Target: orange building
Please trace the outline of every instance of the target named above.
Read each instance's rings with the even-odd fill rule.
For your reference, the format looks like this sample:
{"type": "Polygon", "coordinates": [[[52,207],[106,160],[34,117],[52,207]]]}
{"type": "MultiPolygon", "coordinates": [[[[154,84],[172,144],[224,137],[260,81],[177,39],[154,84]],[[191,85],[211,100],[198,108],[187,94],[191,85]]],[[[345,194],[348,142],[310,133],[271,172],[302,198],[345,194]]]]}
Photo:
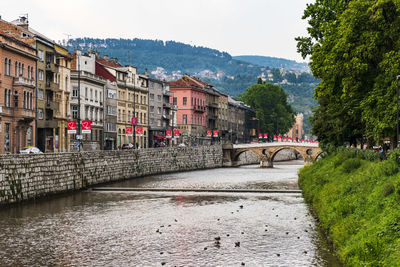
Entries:
{"type": "Polygon", "coordinates": [[[35,80],[36,74],[36,61],[37,63],[36,51],[33,47],[24,42],[17,40],[9,34],[0,30],[0,125],[0,153],[17,153],[22,148],[26,146],[35,146],[35,114],[36,84],[35,80]]]}

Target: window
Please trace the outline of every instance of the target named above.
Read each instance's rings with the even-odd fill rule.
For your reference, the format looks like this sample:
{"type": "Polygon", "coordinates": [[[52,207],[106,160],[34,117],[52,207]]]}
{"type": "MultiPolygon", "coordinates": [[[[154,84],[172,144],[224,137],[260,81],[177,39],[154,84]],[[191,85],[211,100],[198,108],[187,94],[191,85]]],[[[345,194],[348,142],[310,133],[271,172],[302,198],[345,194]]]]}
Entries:
{"type": "Polygon", "coordinates": [[[111,99],[116,99],[116,97],[117,91],[112,89],[107,89],[107,97],[111,99]]]}
{"type": "Polygon", "coordinates": [[[91,87],[90,92],[90,101],[93,101],[93,90],[91,87]]]}
{"type": "Polygon", "coordinates": [[[140,99],[140,104],[143,104],[143,96],[141,96],[140,99]]]}
{"type": "MultiPolygon", "coordinates": [[[[15,61],[15,69],[14,76],[17,77],[18,75],[19,70],[18,67],[18,63],[19,62],[15,61]]],[[[10,74],[11,76],[11,73],[10,74]]]]}
{"type": "Polygon", "coordinates": [[[107,123],[107,131],[110,132],[114,132],[118,131],[115,129],[117,129],[116,124],[112,123],[107,123]]]}
{"type": "Polygon", "coordinates": [[[112,115],[115,116],[116,114],[116,107],[112,106],[107,106],[107,113],[108,115],[112,115]]]}
{"type": "Polygon", "coordinates": [[[8,62],[8,75],[11,75],[11,59],[9,59],[8,62]]]}
{"type": "Polygon", "coordinates": [[[160,116],[161,112],[161,107],[158,107],[157,110],[157,114],[159,114],[160,116]]]}
{"type": "Polygon", "coordinates": [[[27,99],[27,94],[24,90],[24,94],[23,92],[24,96],[23,101],[23,108],[26,108],[27,101],[26,97],[27,99]]]}
{"type": "Polygon", "coordinates": [[[8,60],[9,59],[5,58],[4,65],[4,71],[5,75],[8,75],[8,60]]]}
{"type": "Polygon", "coordinates": [[[142,113],[140,113],[140,123],[142,123],[142,113]]]}
{"type": "Polygon", "coordinates": [[[183,114],[183,124],[187,124],[187,115],[185,114],[183,114]]]}
{"type": "Polygon", "coordinates": [[[161,120],[157,120],[157,126],[160,127],[161,125],[161,120]]]}
{"type": "Polygon", "coordinates": [[[18,95],[14,95],[14,107],[18,107],[18,95]]]}
{"type": "Polygon", "coordinates": [[[73,119],[77,119],[78,117],[78,106],[72,106],[72,117],[73,119]]]}
{"type": "Polygon", "coordinates": [[[88,100],[88,89],[89,88],[85,87],[85,99],[88,100]]]}
{"type": "Polygon", "coordinates": [[[43,81],[43,77],[44,73],[42,69],[41,71],[39,68],[38,73],[38,79],[41,81],[43,81]]]}
{"type": "Polygon", "coordinates": [[[95,90],[95,102],[98,102],[97,95],[97,90],[95,90]]]}
{"type": "Polygon", "coordinates": [[[162,99],[161,95],[156,96],[158,97],[158,101],[161,102],[162,100],[162,99]]]}
{"type": "Polygon", "coordinates": [[[38,119],[43,119],[43,109],[38,109],[38,119]]]}
{"type": "Polygon", "coordinates": [[[146,101],[146,98],[147,100],[146,96],[143,96],[144,101],[143,105],[144,104],[148,103],[146,101]]]}
{"type": "Polygon", "coordinates": [[[43,100],[43,89],[38,89],[38,99],[43,100]]]}
{"type": "Polygon", "coordinates": [[[150,100],[154,100],[154,94],[150,94],[150,100]]]}
{"type": "Polygon", "coordinates": [[[40,61],[43,61],[44,59],[44,54],[42,50],[38,50],[38,56],[40,61]]]}
{"type": "Polygon", "coordinates": [[[154,113],[154,106],[150,106],[150,113],[154,113]]]}
{"type": "Polygon", "coordinates": [[[186,106],[187,104],[187,97],[183,97],[183,106],[186,106]]]}
{"type": "Polygon", "coordinates": [[[72,93],[72,97],[78,97],[78,87],[73,87],[72,93]]]}
{"type": "Polygon", "coordinates": [[[31,68],[29,65],[27,68],[27,78],[30,79],[31,79],[31,68]]]}
{"type": "Polygon", "coordinates": [[[29,127],[27,131],[27,144],[28,146],[32,146],[32,134],[33,132],[32,127],[29,127]]]}

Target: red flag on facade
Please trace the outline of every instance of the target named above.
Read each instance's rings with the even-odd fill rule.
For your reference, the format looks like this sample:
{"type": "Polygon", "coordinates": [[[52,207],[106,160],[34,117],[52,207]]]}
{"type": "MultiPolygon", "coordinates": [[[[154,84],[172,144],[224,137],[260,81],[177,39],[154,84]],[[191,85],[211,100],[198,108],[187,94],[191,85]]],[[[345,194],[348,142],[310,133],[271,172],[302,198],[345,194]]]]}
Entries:
{"type": "Polygon", "coordinates": [[[213,133],[213,137],[218,137],[218,130],[214,130],[213,133]]]}
{"type": "Polygon", "coordinates": [[[277,136],[275,134],[273,138],[274,138],[274,142],[275,141],[277,140],[277,136]]]}
{"type": "Polygon", "coordinates": [[[263,138],[263,134],[261,133],[259,133],[258,138],[261,139],[263,138]]]}
{"type": "Polygon", "coordinates": [[[86,133],[87,134],[91,133],[91,121],[89,120],[84,120],[86,121],[82,121],[82,133],[86,133]]]}
{"type": "Polygon", "coordinates": [[[76,121],[68,121],[67,124],[67,128],[68,134],[76,134],[77,130],[77,128],[76,121]]]}
{"type": "Polygon", "coordinates": [[[126,130],[126,135],[129,136],[133,136],[133,127],[132,126],[128,126],[124,129],[126,130]]]}
{"type": "Polygon", "coordinates": [[[206,135],[208,136],[206,137],[211,137],[212,135],[212,131],[211,130],[207,130],[206,135]]]}
{"type": "Polygon", "coordinates": [[[174,137],[179,137],[180,133],[179,130],[174,130],[174,137]]]}
{"type": "Polygon", "coordinates": [[[264,139],[267,139],[268,137],[268,133],[264,133],[264,139]]]}
{"type": "Polygon", "coordinates": [[[143,127],[139,126],[137,126],[136,129],[136,136],[143,136],[143,127]]]}
{"type": "Polygon", "coordinates": [[[172,137],[172,130],[166,130],[166,138],[171,139],[172,137]]]}

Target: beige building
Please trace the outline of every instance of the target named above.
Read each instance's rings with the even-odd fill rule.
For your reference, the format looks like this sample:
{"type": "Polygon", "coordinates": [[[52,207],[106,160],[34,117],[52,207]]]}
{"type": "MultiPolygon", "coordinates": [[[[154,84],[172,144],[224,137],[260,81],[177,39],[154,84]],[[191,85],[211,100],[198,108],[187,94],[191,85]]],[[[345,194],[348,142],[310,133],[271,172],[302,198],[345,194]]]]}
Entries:
{"type": "Polygon", "coordinates": [[[137,68],[130,66],[124,67],[118,63],[117,59],[113,58],[109,60],[106,56],[103,58],[97,57],[97,63],[101,65],[115,78],[117,85],[117,147],[120,147],[124,144],[130,143],[136,145],[136,147],[144,148],[148,148],[148,138],[149,134],[148,129],[148,77],[145,75],[139,75],[137,72],[137,68]],[[133,135],[127,134],[127,127],[134,127],[133,135]],[[137,125],[132,126],[131,121],[133,117],[137,118],[137,125]],[[140,136],[135,133],[141,126],[143,130],[140,136]]]}
{"type": "Polygon", "coordinates": [[[55,152],[63,152],[70,151],[70,137],[67,131],[67,121],[71,119],[70,106],[71,80],[71,58],[68,52],[68,50],[56,44],[54,47],[56,52],[56,67],[58,67],[58,72],[56,78],[56,82],[59,86],[59,90],[55,94],[55,101],[59,103],[59,109],[55,113],[55,117],[58,122],[58,127],[56,128],[55,139],[55,152]]]}
{"type": "Polygon", "coordinates": [[[288,137],[294,139],[292,140],[296,140],[296,138],[301,140],[303,137],[303,118],[304,118],[302,113],[300,113],[296,115],[296,122],[286,135],[288,137]]]}

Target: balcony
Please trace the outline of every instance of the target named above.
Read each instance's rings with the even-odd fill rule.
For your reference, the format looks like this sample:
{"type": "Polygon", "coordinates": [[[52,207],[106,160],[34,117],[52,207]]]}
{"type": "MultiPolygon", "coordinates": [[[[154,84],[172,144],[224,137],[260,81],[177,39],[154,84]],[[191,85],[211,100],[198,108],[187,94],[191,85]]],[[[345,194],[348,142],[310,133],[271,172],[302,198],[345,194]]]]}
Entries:
{"type": "Polygon", "coordinates": [[[49,90],[57,92],[58,91],[62,91],[59,88],[58,84],[55,83],[50,81],[46,81],[46,89],[49,90]]]}
{"type": "Polygon", "coordinates": [[[12,116],[12,117],[28,119],[29,120],[33,120],[35,117],[35,111],[33,110],[23,108],[13,107],[5,107],[5,106],[1,108],[3,114],[12,116]]]}
{"type": "Polygon", "coordinates": [[[20,76],[18,77],[13,77],[13,85],[16,86],[22,86],[34,88],[35,86],[35,81],[34,79],[30,79],[20,76]]]}
{"type": "Polygon", "coordinates": [[[163,107],[166,108],[170,109],[171,108],[171,104],[169,103],[163,103],[163,107]]]}
{"type": "Polygon", "coordinates": [[[212,102],[207,104],[209,105],[207,106],[214,108],[218,108],[218,103],[212,102]]]}
{"type": "Polygon", "coordinates": [[[57,72],[57,68],[54,63],[48,62],[45,63],[46,71],[57,72]]]}
{"type": "Polygon", "coordinates": [[[45,120],[44,126],[46,127],[44,128],[57,128],[58,126],[58,121],[56,120],[45,120]]]}
{"type": "Polygon", "coordinates": [[[49,100],[47,100],[46,103],[46,108],[51,109],[57,111],[59,108],[59,103],[55,101],[49,100]]]}
{"type": "Polygon", "coordinates": [[[195,112],[201,112],[201,113],[205,112],[205,106],[196,105],[194,106],[193,107],[195,112]]]}

